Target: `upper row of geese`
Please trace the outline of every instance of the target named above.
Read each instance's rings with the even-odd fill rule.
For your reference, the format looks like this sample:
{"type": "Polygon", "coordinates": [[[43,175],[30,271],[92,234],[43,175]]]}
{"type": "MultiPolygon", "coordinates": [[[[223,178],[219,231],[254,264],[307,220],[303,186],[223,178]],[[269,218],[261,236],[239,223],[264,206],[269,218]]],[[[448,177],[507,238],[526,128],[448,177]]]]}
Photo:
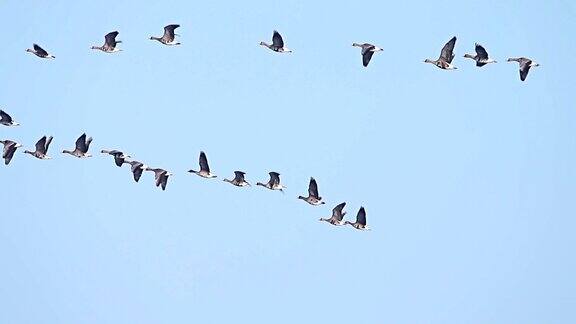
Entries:
{"type": "MultiPolygon", "coordinates": [[[[173,174],[163,168],[152,168],[139,161],[131,160],[130,156],[119,150],[109,150],[103,149],[100,153],[111,155],[114,159],[115,166],[122,167],[125,163],[130,165],[134,180],[138,182],[144,171],[155,172],[155,185],[165,191],[168,179],[173,174]]],[[[320,218],[319,221],[325,221],[333,225],[349,225],[360,230],[369,230],[366,221],[366,213],[364,207],[360,208],[355,222],[342,221],[346,212],[342,210],[347,203],[343,202],[334,207],[331,218],[320,218]]],[[[88,152],[93,139],[84,133],[77,138],[74,150],[63,150],[62,154],[69,154],[78,158],[87,158],[93,156],[88,152]]],[[[42,160],[52,159],[47,153],[53,138],[52,136],[43,136],[36,142],[34,151],[25,150],[24,153],[42,160]]],[[[311,176],[308,188],[308,196],[298,196],[298,198],[314,206],[326,204],[319,194],[316,180],[311,176]]],[[[187,171],[206,179],[217,178],[215,174],[211,172],[206,154],[201,150],[199,157],[199,170],[189,170],[187,171]]],[[[23,145],[12,140],[0,140],[0,143],[4,145],[2,157],[7,165],[11,162],[17,149],[23,145]]],[[[280,173],[272,171],[269,175],[269,179],[267,183],[257,182],[256,185],[272,190],[277,190],[283,192],[286,188],[280,181],[280,173]]],[[[238,187],[252,186],[245,180],[245,172],[236,170],[233,179],[222,179],[226,182],[238,187]]],[[[16,126],[21,125],[8,114],[0,109],[0,124],[7,126],[16,126]]]]}
{"type": "MultiPolygon", "coordinates": [[[[430,63],[441,69],[448,70],[454,70],[458,68],[452,64],[455,54],[453,53],[457,38],[453,37],[444,45],[437,60],[427,59],[423,62],[430,63]]],[[[167,46],[180,45],[181,43],[175,40],[177,35],[174,30],[181,26],[177,24],[171,24],[164,27],[164,33],[162,37],[151,36],[149,40],[155,40],[167,46]]],[[[485,48],[479,44],[475,44],[475,54],[466,54],[462,57],[474,60],[478,68],[491,63],[497,63],[497,61],[490,58],[485,48]]],[[[121,51],[117,46],[121,41],[116,39],[119,33],[118,31],[114,31],[105,35],[105,40],[103,45],[99,46],[92,46],[91,49],[99,50],[108,53],[115,53],[121,51]]],[[[282,53],[291,53],[292,51],[285,46],[283,38],[278,31],[274,30],[271,44],[263,41],[259,45],[266,47],[275,52],[282,53]]],[[[524,57],[507,58],[507,62],[517,62],[519,66],[520,79],[524,81],[532,67],[540,66],[539,64],[528,58],[524,57]]],[[[353,43],[352,46],[361,48],[363,66],[367,67],[375,52],[383,51],[383,49],[375,45],[368,43],[353,43]]],[[[37,44],[33,44],[33,48],[25,50],[32,53],[41,58],[53,59],[56,57],[50,54],[37,44]]]]}

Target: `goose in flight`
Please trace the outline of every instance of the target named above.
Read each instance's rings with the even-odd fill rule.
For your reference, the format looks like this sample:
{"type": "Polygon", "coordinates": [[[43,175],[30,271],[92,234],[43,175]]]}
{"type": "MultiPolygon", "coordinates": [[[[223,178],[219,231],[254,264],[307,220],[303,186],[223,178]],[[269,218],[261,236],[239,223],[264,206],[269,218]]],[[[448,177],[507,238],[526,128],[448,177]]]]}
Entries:
{"type": "Polygon", "coordinates": [[[116,47],[117,44],[123,42],[115,39],[119,33],[118,31],[114,31],[105,35],[105,43],[101,46],[92,46],[91,49],[94,49],[102,51],[108,53],[112,53],[117,52],[122,50],[116,47]]]}
{"type": "Polygon", "coordinates": [[[201,177],[206,178],[216,178],[216,175],[212,174],[209,167],[206,155],[203,151],[201,151],[199,157],[199,162],[200,170],[198,171],[192,170],[188,170],[188,172],[196,174],[201,177]]]}
{"type": "Polygon", "coordinates": [[[52,136],[46,137],[48,136],[44,136],[38,140],[35,145],[35,151],[33,152],[26,150],[25,149],[24,153],[29,154],[39,159],[51,159],[51,157],[47,156],[47,152],[53,138],[52,136]]]}
{"type": "Polygon", "coordinates": [[[88,154],[89,147],[92,141],[92,137],[86,138],[86,134],[84,132],[76,141],[75,145],[75,149],[72,151],[67,150],[63,150],[62,153],[66,153],[79,158],[87,158],[92,156],[89,152],[88,154]]]}
{"type": "Polygon", "coordinates": [[[325,221],[333,225],[340,226],[338,225],[343,225],[342,222],[343,218],[346,214],[346,212],[342,210],[345,206],[347,202],[343,202],[334,207],[332,211],[332,216],[329,218],[320,218],[319,221],[325,221]]]}
{"type": "Polygon", "coordinates": [[[272,44],[269,44],[265,42],[260,42],[260,45],[268,48],[273,51],[283,53],[291,53],[292,51],[284,46],[284,42],[282,37],[278,31],[274,30],[272,40],[272,44]]]}
{"type": "Polygon", "coordinates": [[[308,197],[299,196],[298,199],[301,199],[312,205],[321,205],[326,203],[322,201],[322,197],[319,196],[318,192],[318,188],[316,180],[312,177],[311,176],[309,183],[308,193],[309,193],[308,197]]]}
{"type": "Polygon", "coordinates": [[[235,176],[234,179],[230,180],[225,178],[223,181],[227,182],[235,186],[240,187],[251,186],[245,179],[245,172],[239,171],[234,171],[235,176]]]}
{"type": "Polygon", "coordinates": [[[7,126],[16,126],[20,125],[19,123],[15,122],[12,118],[12,117],[2,110],[0,110],[0,124],[7,126]]]}
{"type": "Polygon", "coordinates": [[[423,62],[430,63],[436,65],[439,69],[452,70],[456,69],[458,68],[451,64],[454,57],[454,53],[453,52],[456,41],[456,37],[451,38],[444,46],[441,51],[440,57],[436,60],[427,59],[423,62]]]}
{"type": "Polygon", "coordinates": [[[101,150],[101,153],[104,154],[108,154],[113,156],[114,158],[115,163],[118,167],[122,167],[122,166],[127,158],[132,158],[128,155],[126,155],[122,152],[117,150],[101,150]]]}
{"type": "Polygon", "coordinates": [[[144,170],[148,168],[147,166],[142,163],[138,161],[125,161],[123,162],[131,165],[131,172],[133,173],[133,177],[136,183],[137,182],[138,182],[144,170]]]}
{"type": "Polygon", "coordinates": [[[256,182],[258,186],[262,186],[268,189],[273,190],[278,190],[282,192],[286,187],[281,184],[280,183],[280,174],[277,172],[269,172],[270,179],[269,180],[266,184],[260,182],[256,182]]]}
{"type": "Polygon", "coordinates": [[[507,62],[518,62],[519,64],[519,69],[520,77],[521,81],[525,81],[526,78],[531,67],[536,67],[540,65],[528,58],[522,57],[518,57],[520,58],[508,58],[507,62]]]}
{"type": "Polygon", "coordinates": [[[31,49],[26,49],[26,52],[29,52],[41,58],[51,59],[55,59],[55,56],[54,56],[50,54],[45,50],[43,48],[36,44],[33,44],[33,48],[31,49]]]}
{"type": "Polygon", "coordinates": [[[150,40],[156,40],[165,45],[181,45],[181,43],[175,41],[175,36],[178,34],[175,34],[175,29],[181,26],[177,24],[171,24],[164,27],[164,33],[162,37],[158,37],[152,36],[151,35],[150,40]]]}
{"type": "Polygon", "coordinates": [[[157,187],[161,186],[162,190],[165,190],[169,176],[170,176],[174,175],[163,169],[159,168],[148,168],[148,166],[145,170],[147,171],[151,171],[155,173],[155,183],[157,187]]]}
{"type": "Polygon", "coordinates": [[[22,146],[22,145],[16,142],[9,140],[0,140],[0,141],[4,146],[2,158],[5,160],[5,165],[8,165],[13,157],[14,154],[17,149],[18,148],[22,146]]]}
{"type": "Polygon", "coordinates": [[[372,44],[366,43],[361,44],[355,43],[353,43],[352,46],[359,47],[361,48],[361,52],[362,56],[363,64],[364,67],[367,67],[374,53],[379,51],[383,51],[383,49],[376,46],[372,44]]]}
{"type": "Polygon", "coordinates": [[[360,207],[360,208],[357,214],[356,221],[354,223],[347,221],[344,222],[344,225],[348,225],[348,224],[355,228],[359,230],[370,230],[366,224],[366,213],[364,207],[360,207]]]}
{"type": "Polygon", "coordinates": [[[476,55],[466,54],[465,53],[464,58],[474,59],[472,60],[476,61],[476,65],[477,67],[481,67],[487,64],[492,63],[496,63],[498,62],[494,60],[489,58],[488,54],[484,47],[476,43],[475,45],[475,49],[476,55]]]}

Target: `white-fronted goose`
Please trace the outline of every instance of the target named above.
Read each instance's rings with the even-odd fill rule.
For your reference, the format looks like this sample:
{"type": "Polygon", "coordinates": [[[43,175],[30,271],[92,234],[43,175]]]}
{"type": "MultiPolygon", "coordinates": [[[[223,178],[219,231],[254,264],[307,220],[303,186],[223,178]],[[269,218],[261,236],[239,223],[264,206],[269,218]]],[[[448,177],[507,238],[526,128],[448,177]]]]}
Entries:
{"type": "Polygon", "coordinates": [[[215,175],[211,173],[205,153],[201,150],[199,157],[199,162],[200,170],[198,171],[192,170],[188,170],[188,172],[196,174],[201,177],[206,178],[216,178],[216,175],[215,175]]]}
{"type": "Polygon", "coordinates": [[[114,158],[115,163],[118,167],[122,167],[122,166],[127,158],[131,158],[130,157],[129,155],[125,155],[123,152],[116,150],[101,150],[101,153],[104,154],[108,154],[113,156],[114,158]]]}
{"type": "Polygon", "coordinates": [[[526,78],[531,67],[536,67],[540,65],[528,58],[522,57],[518,57],[520,58],[508,58],[507,62],[518,62],[519,64],[519,69],[520,77],[521,81],[525,81],[526,78]]]}
{"type": "Polygon", "coordinates": [[[342,225],[342,220],[346,213],[343,209],[347,203],[343,202],[334,207],[332,211],[332,216],[329,218],[320,218],[319,221],[325,221],[333,225],[339,226],[342,225]]]}
{"type": "Polygon", "coordinates": [[[444,46],[441,51],[440,57],[436,60],[427,59],[423,62],[435,64],[440,69],[450,70],[457,69],[457,68],[451,64],[454,57],[454,53],[453,52],[456,40],[456,37],[451,38],[444,46]]]}
{"type": "Polygon", "coordinates": [[[280,183],[280,174],[277,172],[269,172],[270,179],[269,180],[266,184],[260,182],[256,182],[258,186],[262,186],[268,189],[273,190],[278,190],[282,192],[284,191],[282,190],[287,188],[281,184],[280,183]]]}
{"type": "Polygon", "coordinates": [[[348,224],[355,228],[359,230],[370,230],[368,226],[365,224],[367,224],[366,219],[366,213],[364,207],[360,207],[360,208],[357,214],[356,221],[354,223],[347,221],[344,222],[344,225],[348,225],[348,224]]]}
{"type": "Polygon", "coordinates": [[[6,113],[5,111],[1,110],[0,111],[0,124],[7,126],[16,126],[20,125],[20,124],[14,121],[11,116],[6,113]]]}
{"type": "Polygon", "coordinates": [[[137,182],[138,182],[144,170],[148,168],[148,167],[141,162],[137,161],[125,161],[123,162],[131,165],[131,172],[133,173],[133,177],[136,183],[137,182]]]}
{"type": "Polygon", "coordinates": [[[62,153],[66,153],[79,158],[84,158],[91,157],[92,155],[88,153],[89,147],[92,141],[92,137],[86,138],[86,134],[84,132],[76,141],[75,145],[75,149],[72,151],[67,150],[63,150],[62,153]]]}
{"type": "Polygon", "coordinates": [[[383,49],[376,46],[372,44],[366,43],[361,44],[355,43],[353,43],[352,46],[359,47],[361,48],[361,52],[363,60],[363,67],[367,67],[374,53],[379,51],[383,51],[383,49]]]}
{"type": "Polygon", "coordinates": [[[272,44],[269,44],[265,42],[260,42],[260,45],[268,48],[273,51],[283,53],[291,53],[292,51],[284,46],[284,42],[282,37],[278,31],[274,30],[272,40],[272,44]]]}
{"type": "Polygon", "coordinates": [[[308,197],[298,196],[298,199],[301,199],[312,205],[316,205],[314,206],[325,204],[325,202],[321,201],[322,197],[319,196],[318,192],[318,188],[316,180],[312,177],[311,176],[309,183],[308,193],[309,193],[308,197]]]}
{"type": "Polygon", "coordinates": [[[223,181],[227,182],[235,186],[240,187],[251,186],[245,179],[245,172],[239,171],[234,171],[235,175],[234,179],[230,180],[225,178],[223,181]]]}
{"type": "Polygon", "coordinates": [[[2,158],[4,159],[5,163],[5,165],[8,165],[13,157],[15,152],[18,148],[22,146],[22,145],[18,143],[11,140],[0,140],[0,141],[4,146],[2,158]]]}
{"type": "Polygon", "coordinates": [[[489,58],[488,54],[484,47],[476,43],[475,45],[475,49],[476,55],[466,54],[465,53],[464,58],[468,58],[472,59],[476,61],[476,65],[477,67],[481,67],[487,64],[492,63],[496,63],[498,62],[494,60],[489,58]]]}
{"type": "Polygon", "coordinates": [[[171,24],[164,27],[164,33],[162,37],[156,37],[152,36],[151,35],[150,40],[156,40],[165,45],[181,45],[181,43],[175,41],[175,35],[176,37],[175,30],[177,28],[181,26],[177,24],[171,24]]]}
{"type": "Polygon", "coordinates": [[[24,153],[29,154],[39,159],[51,159],[51,157],[47,156],[47,152],[50,144],[53,138],[52,136],[48,137],[44,136],[36,142],[35,147],[35,151],[33,152],[26,150],[25,149],[24,153]]]}
{"type": "Polygon", "coordinates": [[[170,176],[174,175],[163,169],[159,168],[148,168],[144,169],[147,171],[151,171],[155,173],[155,183],[157,187],[161,186],[162,190],[165,190],[169,176],[170,176]]]}
{"type": "Polygon", "coordinates": [[[50,54],[45,50],[38,45],[37,44],[33,44],[33,48],[31,49],[26,49],[26,52],[29,52],[41,58],[52,59],[53,59],[56,57],[50,54]]]}
{"type": "Polygon", "coordinates": [[[105,43],[101,46],[92,46],[91,49],[94,49],[102,51],[108,53],[112,53],[117,52],[122,50],[116,47],[117,44],[123,42],[115,39],[119,33],[118,31],[114,31],[105,35],[105,43]]]}

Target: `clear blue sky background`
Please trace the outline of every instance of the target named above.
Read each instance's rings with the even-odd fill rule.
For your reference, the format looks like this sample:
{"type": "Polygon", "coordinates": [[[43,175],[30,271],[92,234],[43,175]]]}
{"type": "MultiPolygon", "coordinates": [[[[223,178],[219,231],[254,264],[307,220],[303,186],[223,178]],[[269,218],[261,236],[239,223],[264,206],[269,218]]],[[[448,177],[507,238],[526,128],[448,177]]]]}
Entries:
{"type": "Polygon", "coordinates": [[[557,323],[576,322],[575,196],[576,128],[574,69],[576,6],[573,1],[430,1],[406,2],[212,1],[80,1],[11,1],[0,4],[4,41],[1,52],[0,105],[23,125],[17,128],[0,127],[0,138],[16,139],[30,149],[41,135],[54,135],[50,161],[35,160],[19,151],[9,166],[0,168],[2,207],[0,217],[0,323],[557,323]],[[285,195],[258,187],[240,189],[216,180],[204,180],[185,171],[197,167],[198,151],[205,150],[215,174],[231,178],[233,170],[246,170],[248,181],[267,181],[269,171],[279,171],[288,189],[285,195]],[[135,184],[127,167],[117,169],[111,158],[96,153],[103,148],[118,148],[155,167],[163,167],[175,173],[164,193],[154,186],[150,172],[135,184]],[[344,200],[351,220],[361,205],[366,206],[371,232],[335,227],[316,221],[344,200]],[[456,34],[456,71],[443,71],[421,61],[437,57],[443,44],[456,34]],[[83,131],[94,138],[91,150],[96,156],[83,161],[61,154],[83,131]],[[147,39],[169,23],[179,23],[182,46],[169,48],[147,39]],[[295,198],[306,192],[309,176],[314,176],[328,205],[314,208],[295,198]],[[472,51],[479,41],[499,63],[479,69],[461,55],[472,51]],[[279,55],[257,45],[260,41],[270,40],[273,28],[280,30],[293,55],[279,55]],[[114,56],[88,49],[102,44],[104,34],[118,29],[122,52],[114,56]],[[519,81],[517,64],[504,62],[510,56],[530,56],[542,65],[531,71],[526,82],[519,81]],[[353,42],[371,42],[384,48],[365,69],[353,42]],[[36,41],[58,58],[48,62],[23,51],[36,41]]]}

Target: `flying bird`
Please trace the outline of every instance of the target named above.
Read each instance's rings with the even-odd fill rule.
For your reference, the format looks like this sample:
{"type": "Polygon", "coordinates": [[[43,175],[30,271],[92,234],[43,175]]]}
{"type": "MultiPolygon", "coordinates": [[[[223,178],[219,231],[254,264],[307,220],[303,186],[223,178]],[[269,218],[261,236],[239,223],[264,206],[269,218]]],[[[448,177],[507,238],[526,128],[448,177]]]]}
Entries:
{"type": "Polygon", "coordinates": [[[357,214],[356,221],[354,223],[347,221],[344,222],[344,225],[350,225],[355,228],[359,230],[370,230],[366,224],[366,212],[364,208],[365,207],[360,207],[360,208],[357,214]]]}
{"type": "Polygon", "coordinates": [[[280,183],[280,174],[277,172],[269,172],[270,179],[269,180],[266,184],[260,182],[256,182],[258,186],[262,186],[268,189],[273,190],[278,190],[282,192],[286,187],[281,184],[280,183]]]}
{"type": "Polygon", "coordinates": [[[188,172],[196,174],[201,177],[206,178],[216,178],[216,175],[212,174],[209,167],[206,155],[203,151],[201,151],[199,157],[199,162],[200,170],[198,171],[192,170],[188,170],[188,172]]]}
{"type": "Polygon", "coordinates": [[[148,168],[148,167],[141,162],[137,161],[125,161],[124,163],[130,164],[131,166],[131,172],[133,173],[133,177],[136,183],[137,182],[138,182],[144,170],[148,168]]]}
{"type": "Polygon", "coordinates": [[[235,176],[234,179],[230,180],[225,178],[223,181],[227,182],[235,186],[240,187],[251,186],[245,179],[245,172],[239,171],[234,171],[235,176]]]}
{"type": "Polygon", "coordinates": [[[5,165],[8,165],[12,159],[17,148],[21,147],[22,145],[18,143],[11,140],[0,140],[0,141],[4,146],[2,158],[4,159],[5,163],[5,165]]]}
{"type": "Polygon", "coordinates": [[[169,176],[170,176],[174,175],[163,169],[159,168],[147,168],[144,170],[148,171],[151,171],[155,173],[155,184],[157,187],[161,186],[162,190],[165,190],[169,176]]]}
{"type": "Polygon", "coordinates": [[[436,60],[427,59],[423,62],[430,63],[436,65],[439,69],[452,70],[456,69],[458,68],[451,64],[454,57],[454,53],[453,52],[456,41],[456,37],[451,38],[444,46],[441,51],[440,57],[436,60]]]}
{"type": "Polygon", "coordinates": [[[15,122],[12,118],[12,117],[2,110],[0,110],[0,124],[7,126],[16,126],[20,125],[19,123],[15,122]]]}
{"type": "Polygon", "coordinates": [[[476,55],[466,54],[465,53],[464,58],[468,58],[472,59],[476,61],[476,65],[477,67],[481,67],[487,64],[492,63],[496,63],[498,62],[494,60],[489,58],[488,54],[484,47],[476,43],[475,45],[475,49],[476,55]]]}
{"type": "Polygon", "coordinates": [[[519,64],[519,69],[520,77],[521,81],[525,81],[527,77],[529,70],[530,72],[531,67],[537,67],[541,65],[537,63],[528,58],[522,57],[518,57],[520,58],[508,58],[507,62],[518,62],[519,64]]]}
{"type": "Polygon", "coordinates": [[[75,149],[72,151],[67,150],[63,150],[62,153],[66,153],[79,158],[87,158],[92,156],[92,155],[88,153],[89,147],[92,141],[92,137],[86,138],[86,134],[84,132],[76,141],[75,145],[75,149]]]}
{"type": "Polygon", "coordinates": [[[363,67],[367,67],[374,53],[379,51],[383,51],[383,49],[376,46],[372,44],[366,43],[361,44],[355,43],[353,43],[352,46],[359,47],[361,48],[361,52],[363,61],[363,67]]]}
{"type": "Polygon", "coordinates": [[[55,57],[55,56],[50,54],[45,50],[43,48],[36,44],[33,44],[33,48],[31,49],[26,49],[26,52],[29,52],[41,58],[52,59],[56,58],[55,57]]]}
{"type": "Polygon", "coordinates": [[[122,166],[127,158],[131,158],[130,157],[129,155],[125,155],[123,152],[116,150],[101,150],[101,153],[104,154],[108,154],[113,156],[114,158],[115,163],[118,167],[122,167],[122,166]]]}
{"type": "Polygon", "coordinates": [[[119,40],[116,40],[116,38],[119,33],[118,31],[114,31],[105,35],[105,43],[101,46],[92,46],[91,49],[94,49],[102,51],[108,53],[112,53],[122,51],[116,47],[117,44],[123,42],[119,40]]]}
{"type": "Polygon", "coordinates": [[[150,40],[156,40],[165,45],[181,45],[181,43],[175,41],[175,36],[178,34],[175,34],[175,29],[181,26],[177,24],[171,24],[164,27],[164,33],[162,37],[158,37],[152,36],[151,35],[150,40]]]}
{"type": "Polygon", "coordinates": [[[35,151],[31,152],[32,151],[25,150],[24,153],[29,154],[39,159],[51,159],[51,157],[47,156],[47,152],[53,138],[52,136],[46,137],[48,136],[44,136],[38,140],[35,145],[35,151]]]}
{"type": "Polygon", "coordinates": [[[334,225],[338,226],[343,225],[342,222],[343,218],[346,214],[346,212],[342,210],[345,206],[347,202],[343,202],[334,207],[332,211],[332,216],[329,218],[320,218],[319,221],[325,221],[333,225],[334,225]]]}
{"type": "Polygon", "coordinates": [[[319,196],[318,192],[318,188],[316,180],[312,177],[311,176],[309,183],[308,193],[309,193],[308,197],[299,196],[298,199],[301,199],[312,205],[321,205],[326,203],[322,201],[322,197],[319,196]]]}
{"type": "Polygon", "coordinates": [[[278,31],[274,30],[272,40],[272,44],[269,44],[265,42],[260,42],[260,45],[268,48],[273,51],[283,53],[291,53],[292,51],[284,46],[284,42],[282,37],[278,31]]]}

